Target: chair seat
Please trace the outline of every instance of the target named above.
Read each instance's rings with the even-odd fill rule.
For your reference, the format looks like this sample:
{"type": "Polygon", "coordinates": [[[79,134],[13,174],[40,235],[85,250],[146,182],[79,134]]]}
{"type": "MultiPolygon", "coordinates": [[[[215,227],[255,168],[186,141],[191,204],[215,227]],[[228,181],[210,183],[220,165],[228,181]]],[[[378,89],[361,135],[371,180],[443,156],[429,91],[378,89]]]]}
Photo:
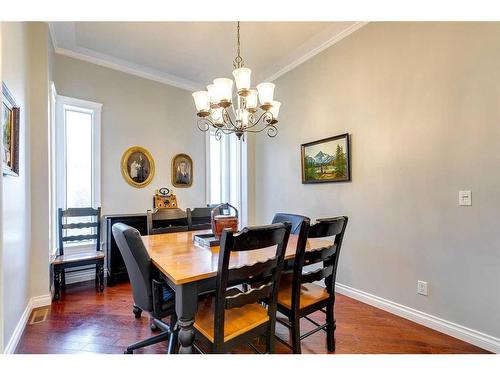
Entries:
{"type": "MultiPolygon", "coordinates": [[[[225,311],[224,333],[224,343],[267,322],[269,318],[267,310],[261,305],[257,303],[245,305],[241,307],[230,309],[225,311]]],[[[198,311],[195,318],[194,327],[211,342],[214,343],[214,325],[215,297],[212,295],[202,298],[198,305],[198,311]]]]}
{"type": "Polygon", "coordinates": [[[90,250],[90,251],[73,254],[58,255],[51,263],[55,265],[75,263],[88,260],[96,260],[104,258],[104,252],[100,251],[90,250]]]}
{"type": "MultiPolygon", "coordinates": [[[[313,283],[306,283],[301,285],[300,298],[300,304],[299,308],[302,309],[324,300],[326,300],[331,297],[326,290],[326,289],[320,286],[313,283]]],[[[291,304],[292,292],[292,274],[286,274],[281,278],[279,290],[277,300],[278,304],[283,306],[290,310],[292,308],[291,304]]]]}

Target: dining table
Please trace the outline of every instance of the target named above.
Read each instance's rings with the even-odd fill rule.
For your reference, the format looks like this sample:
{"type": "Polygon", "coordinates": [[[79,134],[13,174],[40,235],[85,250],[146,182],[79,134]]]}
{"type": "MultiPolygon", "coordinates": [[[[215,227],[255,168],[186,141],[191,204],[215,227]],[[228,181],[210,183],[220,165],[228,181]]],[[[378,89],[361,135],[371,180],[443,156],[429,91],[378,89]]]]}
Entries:
{"type": "MultiPolygon", "coordinates": [[[[218,269],[218,262],[219,246],[205,247],[194,243],[193,236],[197,234],[209,234],[210,230],[200,230],[142,236],[143,242],[154,265],[164,276],[167,283],[175,292],[175,307],[179,328],[178,337],[180,346],[179,353],[184,354],[192,353],[195,336],[194,325],[198,302],[198,295],[216,290],[216,277],[218,269]]],[[[271,247],[252,251],[232,252],[230,259],[230,268],[236,268],[251,265],[257,262],[262,262],[274,256],[276,247],[271,247]]],[[[298,236],[291,233],[288,242],[285,255],[285,260],[293,260],[295,256],[298,236]]],[[[333,243],[326,239],[307,239],[306,251],[331,245],[333,243]]]]}

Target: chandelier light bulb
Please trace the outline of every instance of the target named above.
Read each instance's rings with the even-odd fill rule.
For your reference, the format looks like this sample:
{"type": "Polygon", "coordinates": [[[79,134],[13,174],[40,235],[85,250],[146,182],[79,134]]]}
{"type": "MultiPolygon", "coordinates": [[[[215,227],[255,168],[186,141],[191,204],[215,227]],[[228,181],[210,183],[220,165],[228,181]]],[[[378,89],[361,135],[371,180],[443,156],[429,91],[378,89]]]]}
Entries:
{"type": "Polygon", "coordinates": [[[251,113],[256,111],[258,106],[258,91],[254,89],[249,89],[248,94],[245,99],[246,99],[246,109],[251,113]]]}
{"type": "Polygon", "coordinates": [[[239,95],[244,96],[246,96],[251,85],[250,86],[251,76],[251,69],[244,67],[242,67],[237,69],[233,70],[233,75],[235,79],[236,85],[239,95]]]}
{"type": "Polygon", "coordinates": [[[233,82],[231,79],[227,78],[218,78],[213,81],[214,85],[215,84],[217,91],[220,96],[220,105],[223,106],[227,106],[231,104],[232,100],[232,90],[233,82]]]}
{"type": "Polygon", "coordinates": [[[275,84],[268,82],[263,82],[265,83],[260,83],[257,87],[260,104],[268,109],[272,104],[274,93],[275,84]]]}
{"type": "Polygon", "coordinates": [[[216,85],[214,84],[209,84],[208,86],[207,84],[208,95],[209,93],[209,98],[211,106],[216,106],[220,101],[220,94],[216,85]]]}
{"type": "Polygon", "coordinates": [[[269,110],[273,117],[273,120],[270,122],[274,124],[278,121],[279,110],[281,105],[281,102],[277,101],[274,101],[272,102],[272,106],[269,110]]]}
{"type": "Polygon", "coordinates": [[[199,91],[192,93],[192,95],[194,99],[196,108],[199,114],[210,113],[210,108],[209,95],[207,91],[199,91]]]}

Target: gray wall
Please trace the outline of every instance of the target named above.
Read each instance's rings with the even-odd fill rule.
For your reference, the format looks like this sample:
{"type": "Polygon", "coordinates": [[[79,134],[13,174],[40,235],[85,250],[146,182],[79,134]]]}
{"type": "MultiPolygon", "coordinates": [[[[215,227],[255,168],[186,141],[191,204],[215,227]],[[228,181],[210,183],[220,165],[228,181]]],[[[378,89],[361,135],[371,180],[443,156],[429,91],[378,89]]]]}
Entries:
{"type": "Polygon", "coordinates": [[[4,326],[4,343],[7,344],[29,300],[29,279],[30,247],[30,230],[30,214],[29,157],[26,151],[29,145],[28,55],[28,25],[20,23],[11,23],[3,22],[2,27],[2,78],[21,109],[20,118],[20,169],[21,173],[19,177],[3,176],[3,202],[2,206],[3,232],[3,280],[2,284],[3,292],[4,326]]]}
{"type": "Polygon", "coordinates": [[[45,197],[48,190],[46,149],[47,132],[48,68],[47,62],[48,54],[47,44],[48,33],[47,24],[41,23],[2,22],[2,78],[10,90],[20,108],[20,177],[2,176],[2,241],[3,253],[0,265],[3,271],[3,279],[1,285],[3,292],[1,303],[3,307],[3,344],[7,345],[31,297],[49,294],[48,267],[47,216],[45,197]],[[32,204],[32,192],[36,203],[32,204]]]}
{"type": "Polygon", "coordinates": [[[282,102],[278,138],[257,137],[254,153],[252,199],[255,205],[251,221],[256,223],[269,222],[276,211],[289,211],[308,215],[313,218],[347,214],[350,219],[340,261],[338,279],[341,283],[500,338],[500,233],[499,229],[500,155],[500,23],[371,23],[275,81],[277,98],[282,102]],[[300,144],[345,132],[352,134],[352,183],[301,185],[300,144]],[[472,207],[458,207],[458,190],[472,190],[472,207]],[[416,279],[429,281],[429,296],[416,295],[416,279]]]}
{"type": "Polygon", "coordinates": [[[205,144],[204,135],[196,127],[196,119],[194,105],[190,92],[82,61],[62,56],[55,55],[55,83],[58,94],[102,103],[101,142],[101,201],[104,213],[131,213],[144,212],[152,207],[152,200],[155,189],[162,187],[172,188],[171,179],[171,160],[176,153],[186,153],[192,157],[194,164],[194,180],[191,188],[173,188],[181,208],[201,206],[205,205],[205,144]],[[128,185],[121,175],[120,162],[123,154],[127,148],[135,145],[144,147],[150,151],[154,158],[156,170],[154,179],[147,187],[140,189],[128,185]]]}

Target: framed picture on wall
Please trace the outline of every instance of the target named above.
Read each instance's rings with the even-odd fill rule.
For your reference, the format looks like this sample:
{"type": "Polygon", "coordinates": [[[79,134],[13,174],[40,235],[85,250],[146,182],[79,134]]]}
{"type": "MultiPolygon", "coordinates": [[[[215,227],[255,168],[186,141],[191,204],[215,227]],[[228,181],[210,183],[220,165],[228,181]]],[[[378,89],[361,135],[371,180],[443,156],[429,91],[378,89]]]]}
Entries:
{"type": "Polygon", "coordinates": [[[19,176],[19,142],[20,110],[10,92],[4,82],[2,82],[2,109],[1,124],[3,133],[2,141],[3,145],[2,160],[2,171],[4,175],[19,176]]]}
{"type": "Polygon", "coordinates": [[[122,157],[121,166],[122,175],[128,184],[138,188],[142,188],[148,185],[153,179],[155,171],[155,164],[152,156],[148,150],[138,146],[134,146],[126,150],[122,157]]]}
{"type": "Polygon", "coordinates": [[[303,144],[301,146],[302,180],[303,184],[330,182],[343,182],[351,180],[350,142],[349,133],[340,135],[303,144]]]}
{"type": "Polygon", "coordinates": [[[190,156],[186,154],[177,154],[172,161],[172,169],[171,167],[172,175],[172,185],[179,188],[190,187],[193,181],[193,162],[190,156]]]}

